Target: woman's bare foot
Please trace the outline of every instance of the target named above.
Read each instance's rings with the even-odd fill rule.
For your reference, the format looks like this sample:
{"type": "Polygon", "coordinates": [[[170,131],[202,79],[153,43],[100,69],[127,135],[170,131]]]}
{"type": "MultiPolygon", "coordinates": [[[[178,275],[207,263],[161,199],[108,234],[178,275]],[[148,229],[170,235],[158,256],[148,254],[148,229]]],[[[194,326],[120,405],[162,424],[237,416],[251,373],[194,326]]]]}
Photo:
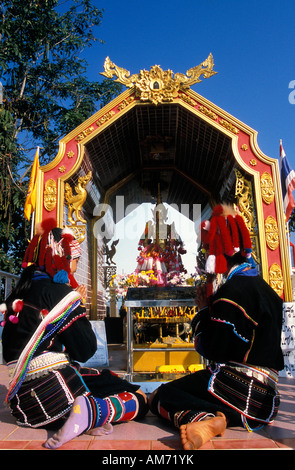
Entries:
{"type": "Polygon", "coordinates": [[[180,427],[180,434],[183,447],[186,450],[196,450],[200,448],[203,444],[210,440],[213,436],[223,435],[226,428],[226,419],[223,413],[217,412],[215,417],[200,421],[196,422],[189,423],[180,427]]]}

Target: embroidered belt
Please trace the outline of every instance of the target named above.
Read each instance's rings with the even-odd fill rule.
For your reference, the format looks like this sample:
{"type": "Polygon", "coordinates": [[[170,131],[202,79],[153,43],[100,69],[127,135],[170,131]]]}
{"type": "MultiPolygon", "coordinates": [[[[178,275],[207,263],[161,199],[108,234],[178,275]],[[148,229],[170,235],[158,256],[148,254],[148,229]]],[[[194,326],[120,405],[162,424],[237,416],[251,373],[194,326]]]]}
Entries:
{"type": "Polygon", "coordinates": [[[230,362],[231,363],[227,363],[227,366],[236,370],[244,374],[272,387],[272,388],[276,388],[276,385],[278,381],[278,373],[276,370],[264,367],[249,365],[251,364],[246,364],[230,362]]]}
{"type": "MultiPolygon", "coordinates": [[[[31,380],[38,377],[45,375],[53,369],[58,369],[66,366],[69,362],[67,355],[63,353],[50,352],[46,352],[30,360],[29,367],[26,376],[25,381],[31,380]]],[[[15,367],[18,361],[12,361],[7,364],[9,377],[12,381],[15,367]]]]}

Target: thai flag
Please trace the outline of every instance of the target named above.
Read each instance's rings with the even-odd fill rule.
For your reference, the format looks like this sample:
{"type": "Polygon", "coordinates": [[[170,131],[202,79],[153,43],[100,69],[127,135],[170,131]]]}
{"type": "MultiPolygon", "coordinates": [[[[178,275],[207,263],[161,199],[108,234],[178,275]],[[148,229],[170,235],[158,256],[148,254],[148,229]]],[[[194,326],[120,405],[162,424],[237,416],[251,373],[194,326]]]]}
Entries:
{"type": "Polygon", "coordinates": [[[283,197],[283,205],[286,217],[286,221],[288,221],[290,217],[295,206],[294,198],[292,193],[295,188],[295,172],[291,168],[286,157],[282,144],[282,139],[280,142],[280,152],[281,174],[281,181],[283,197]]]}

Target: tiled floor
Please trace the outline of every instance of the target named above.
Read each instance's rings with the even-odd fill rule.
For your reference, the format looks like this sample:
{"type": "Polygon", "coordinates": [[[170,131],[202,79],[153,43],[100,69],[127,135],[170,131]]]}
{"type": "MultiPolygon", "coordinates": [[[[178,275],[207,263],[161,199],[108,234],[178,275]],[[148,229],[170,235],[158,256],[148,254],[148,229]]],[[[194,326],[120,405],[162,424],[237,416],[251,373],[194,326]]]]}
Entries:
{"type": "MultiPolygon", "coordinates": [[[[64,445],[58,450],[88,450],[123,451],[134,450],[157,451],[178,451],[182,449],[178,432],[168,424],[164,423],[149,412],[142,422],[134,421],[115,425],[112,434],[101,437],[83,435],[64,445]]],[[[295,449],[295,379],[280,378],[281,404],[278,416],[274,423],[257,432],[249,433],[242,428],[228,428],[223,436],[215,438],[203,446],[200,450],[286,450],[295,449]]],[[[42,429],[30,429],[17,426],[7,407],[3,404],[6,393],[8,381],[6,366],[0,364],[0,450],[47,450],[41,445],[52,432],[42,429]]],[[[120,348],[109,347],[110,368],[119,372],[124,368],[124,351],[120,348]]]]}

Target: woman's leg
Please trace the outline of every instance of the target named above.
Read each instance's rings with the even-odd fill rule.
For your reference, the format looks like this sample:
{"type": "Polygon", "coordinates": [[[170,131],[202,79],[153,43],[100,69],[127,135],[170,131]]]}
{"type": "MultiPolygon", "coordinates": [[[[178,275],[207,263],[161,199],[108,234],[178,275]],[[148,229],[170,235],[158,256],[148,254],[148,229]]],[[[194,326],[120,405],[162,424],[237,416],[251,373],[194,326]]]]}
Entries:
{"type": "Polygon", "coordinates": [[[211,374],[208,370],[203,370],[193,374],[187,375],[180,379],[166,383],[157,389],[149,398],[149,404],[151,411],[161,417],[170,421],[175,427],[180,428],[181,424],[186,424],[190,422],[202,420],[206,418],[216,416],[216,412],[221,412],[225,415],[230,426],[241,426],[241,418],[239,413],[223,403],[208,392],[208,385],[211,374]]]}
{"type": "Polygon", "coordinates": [[[147,402],[145,394],[139,390],[134,393],[126,392],[119,393],[102,399],[93,397],[92,395],[86,396],[80,396],[75,399],[69,416],[66,422],[59,431],[46,441],[44,445],[46,448],[55,449],[81,434],[85,432],[99,428],[100,431],[91,434],[106,434],[112,431],[110,423],[116,423],[124,421],[129,421],[144,416],[147,411],[147,402]]]}
{"type": "Polygon", "coordinates": [[[198,448],[213,437],[222,434],[228,425],[234,426],[241,425],[241,421],[240,414],[224,404],[214,397],[208,392],[208,382],[211,374],[204,370],[163,385],[152,394],[149,398],[149,405],[152,412],[165,419],[171,422],[173,426],[179,429],[184,449],[189,450],[198,448]]]}

